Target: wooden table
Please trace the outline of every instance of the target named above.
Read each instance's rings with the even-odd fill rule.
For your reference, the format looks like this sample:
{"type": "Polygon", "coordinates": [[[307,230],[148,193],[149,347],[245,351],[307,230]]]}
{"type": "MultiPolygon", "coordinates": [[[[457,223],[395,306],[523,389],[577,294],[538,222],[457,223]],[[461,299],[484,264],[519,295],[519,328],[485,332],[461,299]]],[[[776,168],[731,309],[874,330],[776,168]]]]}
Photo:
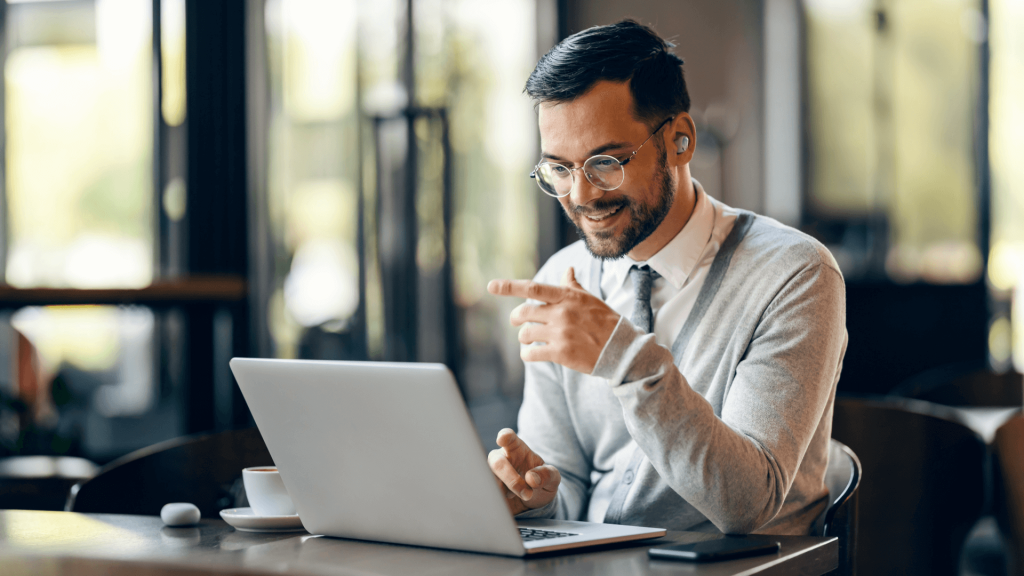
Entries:
{"type": "Polygon", "coordinates": [[[73,574],[77,576],[109,575],[176,576],[187,574],[292,574],[361,576],[421,574],[520,575],[681,574],[705,576],[790,574],[821,575],[837,567],[837,538],[778,536],[782,550],[777,554],[706,564],[650,560],[645,550],[655,543],[690,542],[709,538],[706,533],[672,532],[665,538],[645,543],[604,547],[583,552],[521,559],[338,539],[299,533],[256,534],[236,531],[222,521],[205,520],[195,528],[166,528],[158,517],[10,510],[0,511],[0,574],[7,576],[43,576],[73,574]]]}

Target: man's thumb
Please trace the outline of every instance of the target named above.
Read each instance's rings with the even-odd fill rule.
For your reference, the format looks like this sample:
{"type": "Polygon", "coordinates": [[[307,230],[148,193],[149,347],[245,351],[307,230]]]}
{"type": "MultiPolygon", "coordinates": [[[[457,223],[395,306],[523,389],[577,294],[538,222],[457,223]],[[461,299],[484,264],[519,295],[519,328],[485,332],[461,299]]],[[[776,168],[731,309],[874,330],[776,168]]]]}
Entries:
{"type": "Polygon", "coordinates": [[[569,267],[564,274],[562,284],[563,286],[578,289],[583,289],[583,287],[576,281],[574,267],[569,267]]]}

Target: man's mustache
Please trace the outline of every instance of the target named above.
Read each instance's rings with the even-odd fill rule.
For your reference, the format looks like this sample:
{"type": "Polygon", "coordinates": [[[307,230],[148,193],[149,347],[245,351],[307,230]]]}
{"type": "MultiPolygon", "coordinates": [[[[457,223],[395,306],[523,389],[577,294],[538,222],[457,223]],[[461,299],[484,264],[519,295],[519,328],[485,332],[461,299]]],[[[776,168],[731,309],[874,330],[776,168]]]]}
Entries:
{"type": "Polygon", "coordinates": [[[615,199],[599,200],[586,206],[573,204],[571,207],[572,214],[580,216],[587,216],[591,214],[601,214],[616,210],[630,205],[630,199],[624,197],[620,197],[615,199]]]}

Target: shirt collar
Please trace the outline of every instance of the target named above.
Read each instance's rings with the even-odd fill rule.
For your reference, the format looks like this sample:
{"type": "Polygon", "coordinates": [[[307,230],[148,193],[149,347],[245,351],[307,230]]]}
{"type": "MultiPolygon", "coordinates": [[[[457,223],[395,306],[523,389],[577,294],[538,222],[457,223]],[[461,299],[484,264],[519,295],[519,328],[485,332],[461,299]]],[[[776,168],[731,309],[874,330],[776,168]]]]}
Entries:
{"type": "Polygon", "coordinates": [[[693,213],[688,221],[675,237],[645,263],[635,261],[627,255],[616,260],[604,262],[604,271],[614,278],[616,287],[623,285],[632,266],[646,264],[679,290],[696,266],[711,236],[714,223],[714,208],[699,182],[693,180],[696,197],[696,203],[693,213]]]}

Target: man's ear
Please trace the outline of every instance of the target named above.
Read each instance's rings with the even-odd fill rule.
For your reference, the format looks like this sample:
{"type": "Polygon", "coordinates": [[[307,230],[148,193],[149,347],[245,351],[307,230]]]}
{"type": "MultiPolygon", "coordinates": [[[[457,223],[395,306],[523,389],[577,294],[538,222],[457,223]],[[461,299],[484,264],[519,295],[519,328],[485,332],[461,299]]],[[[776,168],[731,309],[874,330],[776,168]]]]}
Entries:
{"type": "Polygon", "coordinates": [[[692,118],[688,113],[680,112],[670,125],[671,137],[673,144],[671,149],[675,152],[674,156],[677,164],[686,164],[690,162],[697,144],[695,125],[692,118]]]}

